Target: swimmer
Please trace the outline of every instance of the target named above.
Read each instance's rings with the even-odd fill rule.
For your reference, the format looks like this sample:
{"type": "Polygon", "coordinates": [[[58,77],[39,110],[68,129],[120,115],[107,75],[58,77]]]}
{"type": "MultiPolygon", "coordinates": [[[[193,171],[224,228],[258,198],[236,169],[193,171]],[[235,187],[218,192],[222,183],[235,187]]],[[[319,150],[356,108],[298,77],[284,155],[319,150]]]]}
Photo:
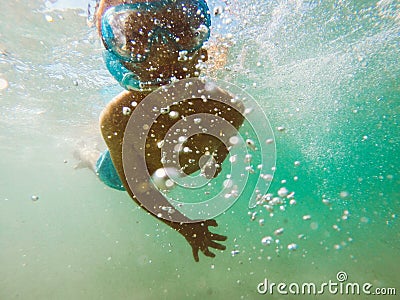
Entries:
{"type": "MultiPolygon", "coordinates": [[[[130,116],[124,113],[124,107],[135,108],[132,103],[138,104],[155,89],[177,80],[199,76],[201,64],[207,60],[207,51],[202,47],[210,34],[210,15],[205,0],[164,0],[154,1],[100,0],[96,16],[96,26],[106,49],[104,57],[108,70],[126,90],[115,97],[105,108],[100,117],[100,128],[108,149],[98,156],[86,151],[76,152],[76,157],[86,166],[94,170],[101,180],[109,186],[119,190],[126,190],[134,201],[143,206],[130,189],[125,174],[122,157],[122,149],[124,133],[130,116]]],[[[188,220],[188,222],[175,222],[157,217],[157,213],[148,211],[153,215],[181,234],[191,246],[194,260],[199,262],[199,250],[208,257],[216,256],[210,249],[225,250],[225,246],[221,244],[228,237],[210,232],[208,226],[218,227],[216,220],[188,220]]],[[[186,142],[189,148],[199,150],[180,158],[180,165],[184,166],[184,173],[190,174],[200,169],[199,164],[200,157],[207,152],[214,156],[218,175],[220,166],[228,154],[228,150],[223,143],[213,136],[198,133],[186,142]]],[[[239,103],[235,105],[237,110],[228,108],[224,103],[210,100],[205,102],[201,98],[182,101],[171,106],[170,110],[176,111],[181,117],[196,113],[215,114],[229,121],[235,128],[239,128],[243,121],[243,106],[239,103]]],[[[162,167],[161,151],[157,145],[158,141],[162,140],[169,128],[179,120],[165,115],[160,115],[151,127],[148,137],[151,136],[146,154],[147,167],[150,175],[162,167]]],[[[163,206],[167,207],[171,205],[165,198],[165,203],[157,203],[159,209],[163,206]]]]}

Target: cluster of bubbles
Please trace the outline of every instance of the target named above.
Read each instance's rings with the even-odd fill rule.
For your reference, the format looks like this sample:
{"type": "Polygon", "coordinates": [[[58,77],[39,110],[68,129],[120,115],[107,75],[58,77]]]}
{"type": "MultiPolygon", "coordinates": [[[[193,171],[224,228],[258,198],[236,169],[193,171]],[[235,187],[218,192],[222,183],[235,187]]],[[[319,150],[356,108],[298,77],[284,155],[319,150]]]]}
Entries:
{"type": "Polygon", "coordinates": [[[125,133],[123,151],[124,169],[128,170],[126,176],[135,180],[128,183],[135,195],[143,205],[159,217],[187,222],[203,219],[210,219],[222,213],[244,194],[251,208],[264,196],[271,182],[275,168],[275,149],[273,133],[265,116],[250,95],[228,83],[222,82],[215,83],[207,78],[182,80],[166,87],[162,87],[131,107],[122,107],[122,114],[130,118],[125,133]],[[162,166],[152,174],[146,174],[147,162],[142,160],[150,155],[146,150],[153,147],[147,141],[148,136],[154,141],[161,154],[160,161],[162,166]],[[180,155],[187,155],[189,167],[198,160],[199,172],[189,175],[184,172],[187,165],[181,165],[180,155]],[[200,134],[205,134],[210,137],[203,140],[210,145],[186,144],[189,139],[200,134]],[[164,126],[168,126],[162,136],[152,130],[152,125],[159,123],[158,118],[162,118],[164,126]],[[228,157],[222,161],[217,156],[224,152],[219,147],[216,153],[215,137],[226,149],[228,157]],[[209,107],[215,106],[213,110],[201,111],[198,101],[209,107]],[[245,119],[243,124],[238,123],[241,118],[245,119]],[[136,153],[143,152],[140,159],[136,153]],[[210,106],[207,101],[216,101],[210,106]],[[195,203],[185,200],[197,200],[195,203]],[[151,199],[146,205],[146,199],[151,199]],[[131,158],[136,157],[137,161],[131,158]]]}

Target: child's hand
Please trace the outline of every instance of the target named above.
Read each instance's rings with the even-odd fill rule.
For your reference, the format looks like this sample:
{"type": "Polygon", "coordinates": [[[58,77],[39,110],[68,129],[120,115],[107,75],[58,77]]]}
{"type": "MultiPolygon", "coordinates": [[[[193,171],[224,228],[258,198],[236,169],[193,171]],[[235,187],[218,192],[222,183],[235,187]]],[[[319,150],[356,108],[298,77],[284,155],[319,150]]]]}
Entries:
{"type": "Polygon", "coordinates": [[[221,250],[225,250],[226,246],[216,242],[217,241],[225,241],[228,237],[218,234],[214,234],[209,231],[208,226],[218,227],[218,223],[214,220],[206,220],[201,222],[193,223],[185,223],[177,225],[175,229],[182,234],[191,246],[194,259],[197,263],[199,260],[199,254],[198,256],[199,249],[205,255],[209,257],[215,257],[215,254],[209,250],[210,247],[216,249],[221,250]]]}

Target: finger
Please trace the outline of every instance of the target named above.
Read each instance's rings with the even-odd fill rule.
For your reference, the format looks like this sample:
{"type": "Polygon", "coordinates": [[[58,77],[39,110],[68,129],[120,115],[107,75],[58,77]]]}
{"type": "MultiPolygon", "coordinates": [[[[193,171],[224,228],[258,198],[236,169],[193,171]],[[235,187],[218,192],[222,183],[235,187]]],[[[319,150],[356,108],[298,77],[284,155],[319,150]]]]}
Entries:
{"type": "Polygon", "coordinates": [[[216,221],[217,220],[212,219],[211,220],[207,220],[206,222],[206,226],[210,226],[217,227],[218,225],[216,221]]]}
{"type": "Polygon", "coordinates": [[[208,248],[203,248],[205,249],[202,249],[203,254],[206,256],[211,257],[215,257],[215,254],[208,250],[208,248]]]}
{"type": "Polygon", "coordinates": [[[194,259],[196,262],[199,262],[199,258],[198,251],[199,249],[196,247],[192,247],[192,251],[194,259]]]}
{"type": "Polygon", "coordinates": [[[218,243],[211,241],[208,244],[208,246],[213,248],[216,249],[221,250],[225,250],[226,248],[226,246],[219,243],[218,243]]]}
{"type": "Polygon", "coordinates": [[[216,234],[211,234],[210,236],[211,240],[222,241],[223,241],[227,240],[227,236],[216,234]]]}

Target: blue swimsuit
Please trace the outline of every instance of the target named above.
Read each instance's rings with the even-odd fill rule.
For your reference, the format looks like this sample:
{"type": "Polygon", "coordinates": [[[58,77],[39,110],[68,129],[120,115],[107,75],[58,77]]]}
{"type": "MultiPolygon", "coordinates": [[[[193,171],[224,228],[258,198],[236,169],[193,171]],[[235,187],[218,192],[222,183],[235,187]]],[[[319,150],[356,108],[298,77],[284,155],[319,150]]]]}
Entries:
{"type": "Polygon", "coordinates": [[[110,187],[121,191],[125,191],[125,189],[113,164],[110,154],[108,150],[105,150],[100,156],[96,164],[96,173],[101,181],[105,183],[106,185],[110,187]]]}

